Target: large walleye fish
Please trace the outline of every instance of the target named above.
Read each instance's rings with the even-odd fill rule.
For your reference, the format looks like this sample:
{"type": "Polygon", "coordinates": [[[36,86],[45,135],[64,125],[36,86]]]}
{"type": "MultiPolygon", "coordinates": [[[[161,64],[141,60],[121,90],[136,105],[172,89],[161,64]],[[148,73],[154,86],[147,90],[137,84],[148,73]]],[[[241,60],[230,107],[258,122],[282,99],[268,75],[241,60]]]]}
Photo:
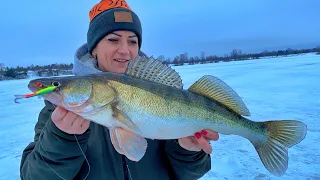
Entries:
{"type": "Polygon", "coordinates": [[[251,114],[239,96],[226,84],[215,76],[206,75],[202,77],[187,89],[183,89],[182,81],[178,73],[166,65],[152,58],[142,58],[131,62],[124,74],[108,72],[82,76],[77,76],[42,78],[30,81],[28,86],[31,91],[36,92],[45,88],[55,86],[53,91],[42,95],[45,99],[79,115],[86,119],[104,126],[109,129],[112,143],[116,151],[134,161],[139,161],[144,155],[147,148],[147,142],[145,138],[156,139],[175,139],[193,135],[196,132],[207,129],[226,135],[232,134],[241,136],[249,140],[257,151],[263,164],[273,175],[280,176],[284,174],[288,166],[288,148],[303,140],[307,131],[307,127],[304,123],[293,120],[287,120],[255,122],[243,117],[251,114]]]}

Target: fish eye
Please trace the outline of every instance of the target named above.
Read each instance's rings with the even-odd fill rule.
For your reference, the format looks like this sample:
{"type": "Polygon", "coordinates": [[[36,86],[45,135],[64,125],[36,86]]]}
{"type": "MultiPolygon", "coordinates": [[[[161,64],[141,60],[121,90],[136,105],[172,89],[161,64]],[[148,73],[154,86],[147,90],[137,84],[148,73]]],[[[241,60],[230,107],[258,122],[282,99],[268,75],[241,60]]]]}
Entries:
{"type": "Polygon", "coordinates": [[[60,87],[60,83],[56,81],[51,83],[53,84],[52,85],[56,87],[60,87]]]}

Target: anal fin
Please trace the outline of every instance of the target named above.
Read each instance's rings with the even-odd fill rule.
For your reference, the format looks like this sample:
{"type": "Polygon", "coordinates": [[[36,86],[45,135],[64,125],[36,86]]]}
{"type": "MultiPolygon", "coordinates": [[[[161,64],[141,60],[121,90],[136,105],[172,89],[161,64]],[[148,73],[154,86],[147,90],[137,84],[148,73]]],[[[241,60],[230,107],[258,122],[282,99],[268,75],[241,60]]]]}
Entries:
{"type": "Polygon", "coordinates": [[[146,151],[147,147],[147,142],[145,138],[132,132],[131,132],[120,127],[118,127],[109,130],[112,144],[117,152],[124,155],[129,159],[136,162],[140,160],[144,155],[146,151]]]}

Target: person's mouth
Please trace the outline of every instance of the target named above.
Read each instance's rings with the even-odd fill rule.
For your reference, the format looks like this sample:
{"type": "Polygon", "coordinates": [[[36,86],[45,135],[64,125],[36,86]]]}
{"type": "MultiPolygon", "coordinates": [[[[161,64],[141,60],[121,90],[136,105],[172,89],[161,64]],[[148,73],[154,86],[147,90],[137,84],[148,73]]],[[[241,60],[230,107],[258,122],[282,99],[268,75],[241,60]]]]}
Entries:
{"type": "Polygon", "coordinates": [[[113,59],[118,62],[123,63],[129,62],[129,60],[125,59],[113,59]]]}

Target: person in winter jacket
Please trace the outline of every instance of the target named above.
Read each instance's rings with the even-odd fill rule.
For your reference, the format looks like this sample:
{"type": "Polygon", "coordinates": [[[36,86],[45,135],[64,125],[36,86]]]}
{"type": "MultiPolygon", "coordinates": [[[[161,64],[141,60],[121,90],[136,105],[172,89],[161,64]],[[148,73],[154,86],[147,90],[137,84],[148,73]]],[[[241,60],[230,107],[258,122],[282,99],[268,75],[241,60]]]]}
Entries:
{"type": "MultiPolygon", "coordinates": [[[[23,151],[20,169],[20,179],[46,180],[61,179],[80,179],[97,180],[104,179],[117,180],[134,179],[158,180],[180,179],[184,180],[199,179],[212,168],[210,154],[212,150],[209,140],[218,140],[218,133],[207,130],[200,131],[193,136],[172,140],[148,140],[148,149],[143,158],[137,162],[131,161],[116,151],[111,142],[107,128],[87,120],[61,107],[56,107],[45,99],[45,105],[39,114],[35,129],[34,141],[29,144],[23,151]]],[[[104,71],[124,73],[129,61],[135,60],[139,56],[146,55],[141,51],[142,37],[142,28],[139,18],[124,0],[106,0],[98,3],[89,11],[90,23],[87,35],[87,42],[76,51],[74,59],[73,75],[82,75],[104,71]]]]}

